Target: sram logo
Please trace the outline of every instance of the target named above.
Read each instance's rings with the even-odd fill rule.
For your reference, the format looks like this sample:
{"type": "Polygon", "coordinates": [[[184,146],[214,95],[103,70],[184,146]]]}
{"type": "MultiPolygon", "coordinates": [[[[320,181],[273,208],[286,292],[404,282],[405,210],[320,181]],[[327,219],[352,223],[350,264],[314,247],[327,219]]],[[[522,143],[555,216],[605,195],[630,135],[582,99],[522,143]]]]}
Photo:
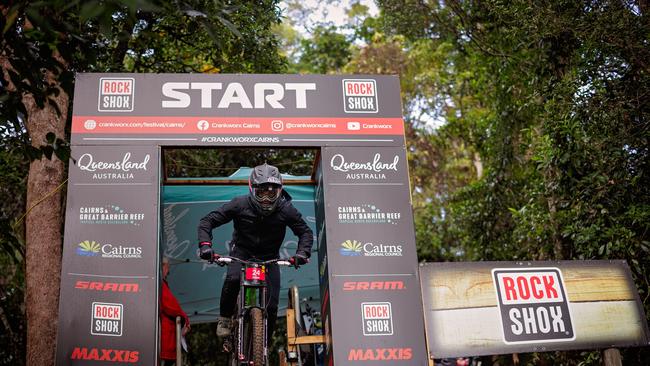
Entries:
{"type": "Polygon", "coordinates": [[[411,360],[412,356],[412,348],[384,348],[362,349],[358,348],[356,349],[351,349],[348,354],[348,361],[388,361],[393,360],[397,361],[402,360],[411,360]]]}
{"type": "Polygon", "coordinates": [[[81,347],[75,347],[70,358],[74,360],[103,361],[130,363],[137,363],[139,360],[139,351],[110,349],[104,349],[81,347]]]}
{"type": "Polygon", "coordinates": [[[363,291],[386,290],[401,290],[405,289],[404,281],[347,281],[343,283],[343,291],[363,291]]]}
{"type": "Polygon", "coordinates": [[[139,283],[114,283],[110,282],[90,281],[84,281],[78,280],[75,285],[75,289],[106,292],[139,292],[139,283]]]}

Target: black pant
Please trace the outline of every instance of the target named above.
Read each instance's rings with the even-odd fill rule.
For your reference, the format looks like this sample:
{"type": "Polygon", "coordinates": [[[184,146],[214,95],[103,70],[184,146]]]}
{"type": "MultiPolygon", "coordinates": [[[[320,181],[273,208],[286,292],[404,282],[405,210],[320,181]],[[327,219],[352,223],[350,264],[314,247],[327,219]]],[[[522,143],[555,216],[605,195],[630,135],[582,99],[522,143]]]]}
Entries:
{"type": "MultiPolygon", "coordinates": [[[[266,291],[267,333],[267,344],[270,344],[277,317],[279,294],[281,283],[280,271],[277,264],[266,265],[266,277],[267,287],[266,291]]],[[[241,271],[241,263],[235,262],[228,265],[227,273],[221,293],[220,306],[220,315],[223,317],[231,317],[236,313],[237,299],[239,294],[241,271]]],[[[235,248],[230,252],[230,256],[236,257],[245,260],[250,260],[252,256],[240,249],[235,248]]]]}

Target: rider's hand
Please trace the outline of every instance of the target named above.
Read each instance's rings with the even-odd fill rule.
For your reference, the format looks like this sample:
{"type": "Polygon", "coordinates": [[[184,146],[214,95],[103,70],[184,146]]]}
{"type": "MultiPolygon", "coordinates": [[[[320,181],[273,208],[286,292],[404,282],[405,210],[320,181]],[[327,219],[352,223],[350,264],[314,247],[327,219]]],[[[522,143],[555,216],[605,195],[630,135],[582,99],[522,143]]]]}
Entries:
{"type": "Polygon", "coordinates": [[[309,259],[303,255],[299,254],[297,254],[290,258],[289,257],[289,262],[296,268],[300,267],[300,266],[308,263],[309,261],[309,259]]]}
{"type": "Polygon", "coordinates": [[[213,251],[212,246],[210,242],[202,242],[199,244],[199,248],[200,258],[206,260],[213,261],[214,252],[213,251]]]}

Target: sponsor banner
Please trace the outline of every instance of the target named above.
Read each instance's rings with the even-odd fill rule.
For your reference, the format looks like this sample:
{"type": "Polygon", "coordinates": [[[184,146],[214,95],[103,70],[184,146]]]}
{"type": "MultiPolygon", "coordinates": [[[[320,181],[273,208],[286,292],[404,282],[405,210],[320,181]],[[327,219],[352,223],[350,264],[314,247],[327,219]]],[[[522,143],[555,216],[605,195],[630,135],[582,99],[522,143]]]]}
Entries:
{"type": "MultiPolygon", "coordinates": [[[[151,301],[158,296],[158,270],[156,265],[158,256],[158,149],[154,146],[117,147],[113,146],[73,146],[71,151],[70,180],[68,187],[61,281],[60,299],[75,299],[74,306],[65,301],[60,301],[57,346],[57,365],[116,362],[147,364],[155,364],[158,320],[151,301]]],[[[127,86],[114,84],[114,93],[127,93],[127,86]]]]}
{"type": "Polygon", "coordinates": [[[346,148],[324,149],[323,158],[324,172],[328,186],[359,186],[390,185],[396,187],[394,192],[409,192],[407,165],[406,156],[404,148],[391,148],[387,147],[367,148],[362,149],[345,147],[346,148]],[[397,187],[405,186],[401,189],[397,187]]]}
{"type": "Polygon", "coordinates": [[[136,116],[73,116],[72,132],[91,135],[98,134],[158,134],[167,135],[192,134],[207,135],[211,134],[228,135],[299,135],[303,134],[322,135],[404,135],[404,121],[400,118],[274,118],[209,117],[136,116]]]}
{"type": "Polygon", "coordinates": [[[557,262],[514,262],[428,263],[420,268],[427,335],[431,356],[437,358],[527,352],[604,348],[647,345],[650,340],[645,314],[627,264],[623,261],[561,261],[557,262]]]}
{"type": "Polygon", "coordinates": [[[340,117],[361,115],[402,118],[399,79],[395,76],[374,75],[370,76],[298,75],[265,75],[185,74],[101,74],[84,73],[76,75],[74,115],[118,115],[128,113],[139,116],[217,116],[268,117],[340,117]]]}
{"type": "Polygon", "coordinates": [[[421,315],[422,311],[421,302],[414,300],[420,296],[419,281],[416,273],[356,276],[339,275],[332,276],[330,290],[337,293],[336,301],[331,302],[331,312],[335,350],[334,365],[364,364],[368,361],[373,361],[372,364],[389,365],[399,364],[404,365],[426,365],[426,351],[423,343],[424,331],[421,315]],[[345,324],[345,327],[336,327],[337,324],[345,324]]]}
{"type": "Polygon", "coordinates": [[[158,283],[155,278],[108,276],[78,274],[73,272],[62,274],[61,299],[74,299],[74,304],[62,300],[59,312],[59,334],[57,338],[57,365],[85,364],[83,365],[104,364],[108,361],[118,363],[155,364],[155,324],[158,320],[147,299],[156,299],[158,283]]]}
{"type": "MultiPolygon", "coordinates": [[[[73,186],[89,186],[93,185],[100,186],[120,185],[143,186],[149,186],[152,191],[157,190],[157,182],[158,170],[157,149],[145,146],[113,147],[89,147],[76,146],[71,153],[73,160],[70,165],[69,179],[73,186]]],[[[99,190],[96,194],[100,194],[99,190]]]]}
{"type": "Polygon", "coordinates": [[[206,134],[165,135],[159,134],[140,134],[127,137],[120,134],[103,134],[99,135],[77,134],[72,136],[74,146],[89,145],[93,146],[110,144],[114,145],[131,146],[138,144],[165,146],[264,146],[278,146],[291,147],[306,146],[310,147],[321,146],[403,146],[405,142],[403,135],[324,135],[302,134],[298,135],[244,134],[233,135],[221,134],[217,131],[210,131],[206,134]]]}
{"type": "Polygon", "coordinates": [[[397,268],[405,272],[415,271],[417,256],[412,221],[411,207],[409,203],[408,186],[370,186],[357,185],[353,186],[326,186],[325,193],[328,201],[325,214],[327,218],[327,249],[330,273],[341,274],[390,273],[397,268]]]}
{"type": "Polygon", "coordinates": [[[232,145],[325,146],[404,146],[404,129],[399,92],[399,80],[394,76],[358,76],[353,78],[340,76],[271,75],[141,74],[78,74],[76,78],[71,140],[73,145],[92,144],[130,145],[134,143],[156,145],[232,145]]]}

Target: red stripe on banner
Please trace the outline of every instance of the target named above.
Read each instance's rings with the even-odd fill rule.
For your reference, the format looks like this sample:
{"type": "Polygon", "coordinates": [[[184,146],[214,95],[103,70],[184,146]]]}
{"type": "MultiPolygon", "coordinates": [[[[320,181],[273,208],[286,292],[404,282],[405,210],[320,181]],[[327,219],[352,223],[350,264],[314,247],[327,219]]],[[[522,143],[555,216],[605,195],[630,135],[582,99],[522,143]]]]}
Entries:
{"type": "Polygon", "coordinates": [[[312,117],[270,118],[216,117],[141,116],[74,116],[72,123],[72,133],[87,134],[208,134],[235,135],[258,135],[262,134],[281,135],[303,135],[307,134],[320,135],[404,135],[404,124],[402,118],[334,118],[312,117]]]}

